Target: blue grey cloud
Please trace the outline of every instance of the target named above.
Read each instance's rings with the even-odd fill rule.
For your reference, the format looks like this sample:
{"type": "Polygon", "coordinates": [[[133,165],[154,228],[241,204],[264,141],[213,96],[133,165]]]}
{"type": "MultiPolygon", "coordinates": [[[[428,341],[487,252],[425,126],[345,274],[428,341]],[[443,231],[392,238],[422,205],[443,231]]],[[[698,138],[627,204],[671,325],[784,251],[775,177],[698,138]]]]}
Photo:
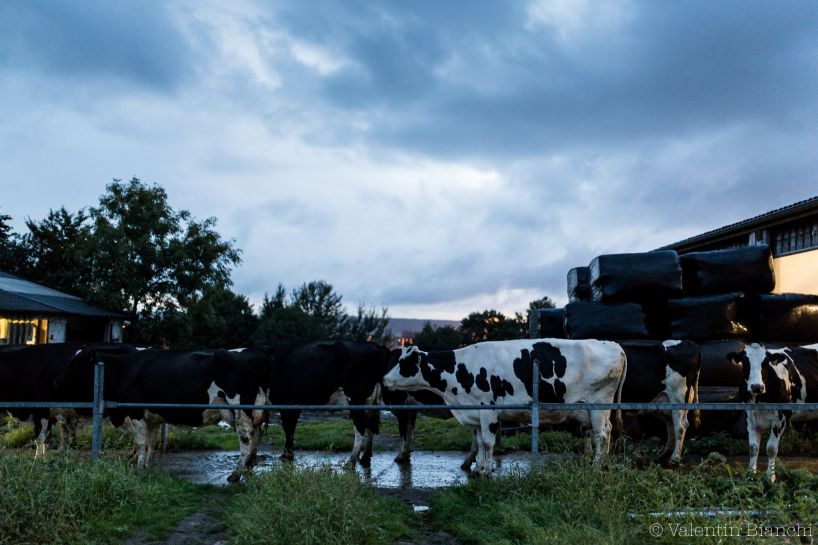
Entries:
{"type": "Polygon", "coordinates": [[[174,90],[190,73],[191,52],[186,39],[170,19],[166,4],[162,2],[91,1],[78,3],[63,0],[44,2],[13,1],[0,3],[0,63],[10,68],[38,71],[52,78],[56,76],[69,78],[75,82],[88,78],[108,78],[162,91],[174,90]]]}

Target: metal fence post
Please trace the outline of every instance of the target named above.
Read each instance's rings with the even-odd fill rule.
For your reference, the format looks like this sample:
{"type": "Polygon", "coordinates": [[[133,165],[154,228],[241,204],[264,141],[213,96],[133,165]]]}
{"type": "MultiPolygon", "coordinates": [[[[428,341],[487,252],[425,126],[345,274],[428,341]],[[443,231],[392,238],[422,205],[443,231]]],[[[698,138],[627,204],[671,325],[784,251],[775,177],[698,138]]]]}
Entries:
{"type": "Polygon", "coordinates": [[[94,374],[94,397],[92,413],[93,417],[92,452],[92,459],[96,460],[100,457],[102,433],[102,421],[104,409],[104,364],[99,362],[95,365],[94,374]]]}
{"type": "Polygon", "coordinates": [[[531,466],[534,467],[538,460],[539,410],[539,386],[540,376],[539,361],[534,358],[532,369],[532,390],[531,413],[531,466]]]}

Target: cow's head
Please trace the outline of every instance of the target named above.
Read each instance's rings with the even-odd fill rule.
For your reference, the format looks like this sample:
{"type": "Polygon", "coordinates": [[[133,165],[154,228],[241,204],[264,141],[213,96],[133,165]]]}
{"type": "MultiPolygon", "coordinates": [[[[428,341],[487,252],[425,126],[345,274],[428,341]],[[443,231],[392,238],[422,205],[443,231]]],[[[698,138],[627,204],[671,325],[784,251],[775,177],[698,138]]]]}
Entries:
{"type": "Polygon", "coordinates": [[[82,346],[72,357],[55,379],[53,385],[54,399],[62,401],[87,401],[93,399],[94,370],[98,359],[95,351],[82,346]]]}
{"type": "Polygon", "coordinates": [[[726,356],[733,364],[742,366],[743,374],[740,395],[741,399],[754,401],[760,396],[770,397],[774,400],[787,395],[789,388],[788,371],[787,366],[788,358],[784,352],[776,350],[772,351],[767,349],[764,345],[752,343],[739,352],[732,352],[726,356]]]}
{"type": "Polygon", "coordinates": [[[421,351],[415,346],[405,347],[392,351],[390,362],[388,366],[389,370],[383,378],[383,383],[386,389],[411,391],[429,388],[430,385],[423,375],[421,367],[427,354],[421,351]]]}

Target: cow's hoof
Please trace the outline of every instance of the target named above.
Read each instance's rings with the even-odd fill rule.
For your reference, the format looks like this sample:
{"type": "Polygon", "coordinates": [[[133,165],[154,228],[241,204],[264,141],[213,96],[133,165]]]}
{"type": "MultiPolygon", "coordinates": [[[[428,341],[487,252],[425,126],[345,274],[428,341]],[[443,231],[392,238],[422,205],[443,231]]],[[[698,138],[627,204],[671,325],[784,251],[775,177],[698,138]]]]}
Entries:
{"type": "Polygon", "coordinates": [[[675,459],[671,458],[667,458],[663,463],[661,463],[662,467],[663,467],[667,469],[673,469],[678,468],[680,464],[680,460],[675,459]]]}
{"type": "Polygon", "coordinates": [[[342,467],[347,470],[352,470],[356,468],[357,462],[355,459],[349,459],[344,463],[342,467]]]}
{"type": "Polygon", "coordinates": [[[242,476],[242,473],[238,471],[234,471],[228,476],[227,481],[231,483],[235,483],[240,481],[242,476]]]}

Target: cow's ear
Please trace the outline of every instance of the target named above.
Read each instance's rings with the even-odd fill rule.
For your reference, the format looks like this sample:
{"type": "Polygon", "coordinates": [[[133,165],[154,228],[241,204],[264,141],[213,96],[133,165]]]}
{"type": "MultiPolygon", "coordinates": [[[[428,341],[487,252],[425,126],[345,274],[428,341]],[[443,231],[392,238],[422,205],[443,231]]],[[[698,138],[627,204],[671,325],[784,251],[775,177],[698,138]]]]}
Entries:
{"type": "Polygon", "coordinates": [[[731,352],[726,355],[726,360],[730,361],[736,365],[741,365],[741,357],[738,353],[734,352],[731,352]]]}

